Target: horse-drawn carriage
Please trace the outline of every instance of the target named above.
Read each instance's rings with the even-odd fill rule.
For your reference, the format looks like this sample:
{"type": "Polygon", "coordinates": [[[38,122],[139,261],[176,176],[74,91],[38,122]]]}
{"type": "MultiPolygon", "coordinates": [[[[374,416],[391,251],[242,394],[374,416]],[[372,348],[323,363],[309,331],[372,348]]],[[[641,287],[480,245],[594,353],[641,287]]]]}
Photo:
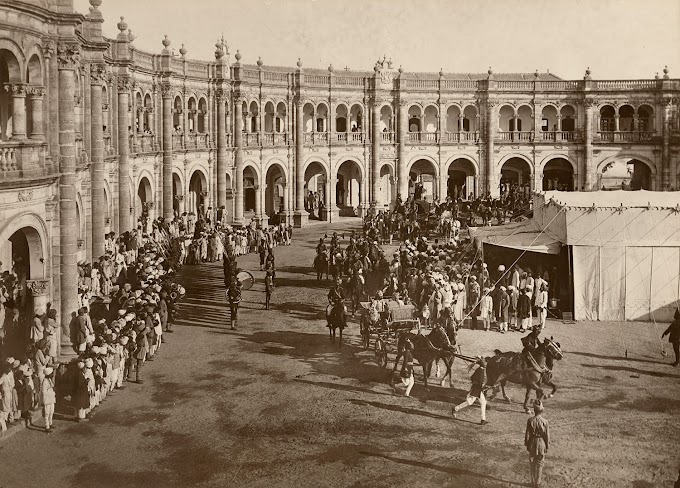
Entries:
{"type": "Polygon", "coordinates": [[[360,322],[360,332],[364,349],[369,349],[371,336],[375,337],[373,349],[379,365],[387,368],[387,346],[396,339],[399,332],[420,329],[420,321],[417,315],[417,308],[413,305],[402,305],[395,301],[384,299],[385,311],[381,313],[370,307],[371,302],[360,302],[362,310],[360,322]]]}

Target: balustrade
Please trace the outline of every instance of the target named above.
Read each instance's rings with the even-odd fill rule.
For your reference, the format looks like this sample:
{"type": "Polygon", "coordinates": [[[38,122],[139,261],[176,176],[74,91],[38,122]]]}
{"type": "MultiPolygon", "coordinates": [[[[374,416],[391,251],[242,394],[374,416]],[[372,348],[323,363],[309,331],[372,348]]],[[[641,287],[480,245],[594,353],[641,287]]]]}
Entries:
{"type": "Polygon", "coordinates": [[[174,150],[183,149],[183,143],[182,134],[178,133],[172,135],[172,146],[174,150]]]}
{"type": "Polygon", "coordinates": [[[335,138],[337,142],[342,142],[346,143],[348,139],[348,133],[344,132],[336,132],[334,135],[335,138]]]}
{"type": "Polygon", "coordinates": [[[394,132],[382,132],[381,135],[382,142],[390,144],[394,142],[394,132]]]}
{"type": "Polygon", "coordinates": [[[260,142],[259,133],[244,133],[244,144],[247,146],[259,146],[260,142]]]}
{"type": "Polygon", "coordinates": [[[347,142],[350,144],[362,144],[364,141],[364,134],[361,132],[349,132],[351,133],[347,133],[348,138],[347,142]]]}
{"type": "Polygon", "coordinates": [[[8,146],[4,145],[0,145],[0,171],[4,172],[17,170],[16,151],[15,147],[8,146]]]}
{"type": "Polygon", "coordinates": [[[609,142],[646,142],[651,141],[655,134],[654,132],[624,131],[598,131],[598,136],[600,141],[609,142]]]}
{"type": "Polygon", "coordinates": [[[551,131],[549,132],[545,131],[541,133],[541,140],[545,141],[560,142],[572,142],[576,139],[574,131],[551,131]]]}
{"type": "Polygon", "coordinates": [[[286,145],[287,143],[287,134],[285,133],[274,133],[273,136],[273,141],[274,145],[278,146],[281,145],[286,145]]]}
{"type": "Polygon", "coordinates": [[[2,142],[0,145],[0,179],[23,178],[37,177],[46,175],[49,168],[45,167],[46,143],[27,144],[25,143],[2,142]]]}
{"type": "Polygon", "coordinates": [[[266,146],[273,146],[274,144],[274,134],[272,133],[266,133],[264,134],[264,138],[263,145],[266,146]]]}
{"type": "Polygon", "coordinates": [[[508,132],[499,132],[498,137],[501,141],[512,142],[532,142],[534,139],[534,132],[530,131],[510,131],[508,132]]]}

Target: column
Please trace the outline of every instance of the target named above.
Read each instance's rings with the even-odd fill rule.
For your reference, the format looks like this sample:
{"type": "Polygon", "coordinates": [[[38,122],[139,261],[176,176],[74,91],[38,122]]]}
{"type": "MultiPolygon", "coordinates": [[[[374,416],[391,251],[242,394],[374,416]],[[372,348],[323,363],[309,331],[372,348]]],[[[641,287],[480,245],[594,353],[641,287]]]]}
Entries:
{"type": "Polygon", "coordinates": [[[239,225],[243,224],[243,217],[244,213],[243,206],[243,200],[244,196],[243,189],[243,122],[243,100],[234,96],[234,104],[235,124],[233,138],[234,136],[234,156],[235,174],[232,176],[235,181],[235,192],[234,197],[235,201],[233,218],[234,224],[239,225]]]}
{"type": "Polygon", "coordinates": [[[303,106],[302,101],[298,100],[295,105],[296,125],[296,144],[295,157],[296,179],[296,201],[294,219],[294,223],[295,227],[301,227],[306,224],[308,216],[304,209],[304,175],[303,168],[304,146],[303,106]]]}
{"type": "Polygon", "coordinates": [[[518,141],[519,139],[518,133],[519,131],[519,117],[516,113],[514,116],[513,114],[513,128],[514,126],[513,135],[513,141],[518,141]]]}
{"type": "Polygon", "coordinates": [[[76,205],[76,156],[75,152],[74,103],[76,66],[80,47],[76,44],[60,44],[58,51],[58,80],[59,92],[58,97],[60,168],[59,189],[60,273],[60,308],[61,354],[66,355],[73,354],[71,338],[71,321],[78,308],[78,279],[76,259],[78,228],[76,205]]]}
{"type": "Polygon", "coordinates": [[[26,85],[18,83],[13,84],[6,84],[5,89],[12,99],[12,133],[11,140],[26,140],[26,114],[25,107],[26,85]]]}
{"type": "Polygon", "coordinates": [[[661,191],[667,191],[671,188],[678,191],[677,184],[677,170],[671,159],[670,145],[671,127],[671,99],[662,99],[662,105],[663,109],[662,116],[662,151],[661,191]]]}
{"type": "Polygon", "coordinates": [[[163,149],[162,156],[162,203],[162,214],[165,219],[170,219],[174,216],[173,173],[173,125],[172,86],[168,81],[161,84],[162,108],[162,145],[163,149]]]}
{"type": "Polygon", "coordinates": [[[380,144],[381,140],[380,125],[380,102],[374,98],[372,108],[371,155],[371,198],[364,198],[364,200],[372,203],[372,207],[377,208],[382,208],[383,202],[379,194],[380,164],[380,144]]]}
{"type": "Polygon", "coordinates": [[[615,127],[614,131],[618,132],[620,131],[620,127],[619,123],[620,119],[619,114],[617,113],[614,118],[615,127]]]}
{"type": "Polygon", "coordinates": [[[328,192],[327,201],[327,205],[329,216],[331,222],[338,220],[339,214],[339,210],[337,206],[336,196],[337,184],[338,179],[334,177],[327,180],[327,186],[328,192]]]}
{"type": "Polygon", "coordinates": [[[44,140],[43,117],[44,104],[43,103],[45,92],[45,87],[32,87],[30,93],[31,106],[32,124],[30,134],[30,139],[39,140],[44,140]]]}
{"type": "Polygon", "coordinates": [[[398,189],[398,194],[403,202],[408,199],[408,184],[406,168],[407,163],[406,159],[407,155],[406,147],[408,134],[408,102],[402,99],[399,106],[398,143],[398,165],[397,169],[398,189]]]}
{"type": "Polygon", "coordinates": [[[500,190],[496,181],[495,158],[495,142],[497,122],[498,117],[495,109],[498,105],[498,101],[494,100],[487,100],[486,138],[486,182],[484,188],[484,193],[489,193],[493,196],[499,196],[500,190]]]}
{"type": "Polygon", "coordinates": [[[90,71],[90,102],[91,144],[91,185],[92,197],[91,201],[92,209],[92,259],[97,259],[104,254],[105,211],[101,210],[107,208],[104,191],[105,171],[103,156],[104,156],[103,125],[102,94],[102,86],[105,69],[103,65],[92,65],[90,71]]]}
{"type": "Polygon", "coordinates": [[[262,216],[262,200],[263,190],[264,184],[254,184],[255,198],[255,216],[256,222],[260,223],[262,216]]]}
{"type": "Polygon", "coordinates": [[[217,170],[217,204],[218,208],[226,205],[226,200],[227,182],[226,177],[227,169],[226,146],[226,129],[225,124],[226,120],[225,99],[225,91],[220,88],[216,90],[217,116],[217,170]]]}
{"type": "Polygon", "coordinates": [[[584,187],[585,191],[597,191],[597,182],[593,160],[593,148],[592,143],[593,133],[593,109],[595,105],[595,100],[586,99],[584,103],[585,110],[584,131],[584,153],[585,170],[584,187]]]}
{"type": "Polygon", "coordinates": [[[533,108],[534,136],[535,140],[543,140],[543,136],[541,133],[542,111],[541,107],[535,104],[533,108]]]}
{"type": "Polygon", "coordinates": [[[132,229],[130,214],[131,200],[129,184],[129,137],[128,132],[129,110],[129,100],[131,85],[130,77],[126,76],[119,76],[117,88],[118,92],[118,203],[118,209],[119,223],[118,234],[121,234],[132,229]]]}

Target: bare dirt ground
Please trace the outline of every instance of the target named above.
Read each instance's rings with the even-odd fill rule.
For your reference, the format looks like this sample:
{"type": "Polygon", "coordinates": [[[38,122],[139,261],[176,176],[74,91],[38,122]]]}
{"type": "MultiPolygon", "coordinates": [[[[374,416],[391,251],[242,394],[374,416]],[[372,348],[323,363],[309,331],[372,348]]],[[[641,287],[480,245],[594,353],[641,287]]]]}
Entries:
{"type": "MultiPolygon", "coordinates": [[[[220,263],[189,267],[182,270],[189,295],[182,306],[182,319],[154,362],[145,364],[143,385],[131,384],[102,403],[89,423],[79,424],[59,419],[51,437],[38,430],[23,431],[0,442],[0,487],[293,487],[508,487],[529,486],[528,459],[522,443],[527,416],[519,403],[491,402],[488,425],[479,426],[479,407],[466,408],[457,421],[450,416],[451,407],[464,399],[469,383],[465,363],[454,362],[453,388],[435,383],[425,392],[418,367],[413,399],[395,396],[388,384],[389,374],[376,364],[372,352],[361,349],[356,322],[347,329],[342,349],[330,343],[323,318],[328,284],[317,282],[311,268],[315,244],[321,234],[350,228],[350,223],[295,231],[293,246],[275,248],[278,271],[272,311],[264,311],[263,273],[259,271],[255,254],[240,259],[240,266],[253,271],[259,282],[244,294],[239,331],[229,331],[220,263]]],[[[545,403],[553,441],[547,459],[544,482],[547,487],[671,487],[677,476],[680,460],[680,369],[669,366],[673,358],[661,356],[662,347],[672,356],[669,344],[658,339],[667,324],[611,323],[581,323],[569,325],[550,320],[546,331],[561,343],[565,356],[555,367],[556,396],[545,403]]],[[[462,330],[463,353],[490,355],[494,349],[521,350],[520,334],[462,330]]],[[[508,388],[517,402],[523,401],[524,392],[515,386],[508,388]]]]}

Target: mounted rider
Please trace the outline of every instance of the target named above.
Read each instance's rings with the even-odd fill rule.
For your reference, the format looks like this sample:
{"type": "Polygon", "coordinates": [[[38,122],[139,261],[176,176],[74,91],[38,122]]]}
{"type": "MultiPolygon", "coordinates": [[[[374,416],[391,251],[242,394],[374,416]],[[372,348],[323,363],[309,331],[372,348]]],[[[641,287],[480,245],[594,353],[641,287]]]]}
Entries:
{"type": "Polygon", "coordinates": [[[323,238],[321,238],[320,237],[319,242],[316,247],[316,252],[317,254],[321,254],[321,253],[325,254],[327,249],[323,238]]]}
{"type": "Polygon", "coordinates": [[[521,338],[521,341],[523,345],[523,349],[522,353],[526,355],[528,353],[533,354],[541,345],[541,340],[539,337],[541,330],[539,326],[533,328],[531,332],[527,335],[521,338]]]}

